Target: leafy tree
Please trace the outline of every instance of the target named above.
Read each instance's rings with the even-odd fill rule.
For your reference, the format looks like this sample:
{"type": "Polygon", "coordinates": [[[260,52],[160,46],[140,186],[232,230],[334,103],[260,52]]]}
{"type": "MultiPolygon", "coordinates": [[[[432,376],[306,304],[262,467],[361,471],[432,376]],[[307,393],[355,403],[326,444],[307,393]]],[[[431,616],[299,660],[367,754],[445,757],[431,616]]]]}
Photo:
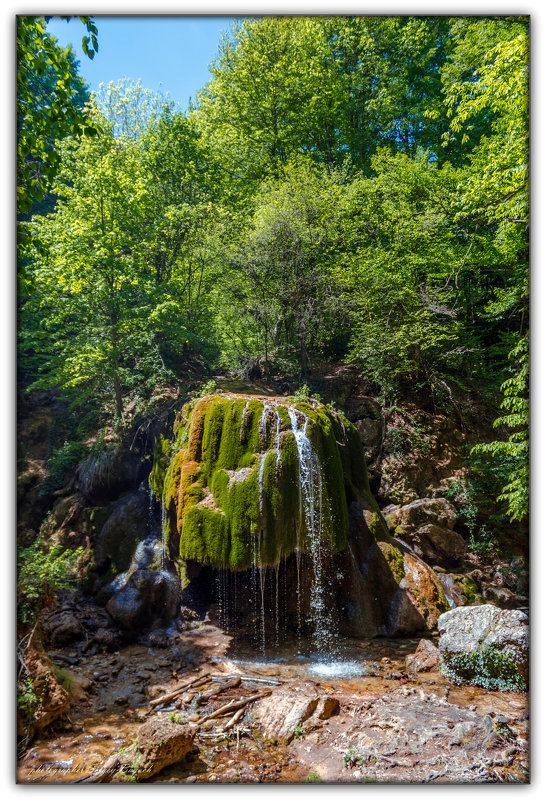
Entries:
{"type": "MultiPolygon", "coordinates": [[[[76,70],[77,65],[70,49],[59,48],[54,37],[46,32],[47,17],[18,16],[17,21],[17,207],[20,214],[28,214],[36,203],[42,203],[54,180],[60,164],[60,157],[54,142],[68,136],[82,133],[95,134],[95,129],[89,123],[82,103],[86,100],[84,85],[76,70]]],[[[97,29],[90,17],[79,17],[90,35],[83,38],[84,51],[91,59],[98,50],[97,29]]],[[[29,245],[29,228],[20,227],[18,233],[21,260],[26,254],[26,249],[29,245]]]]}
{"type": "Polygon", "coordinates": [[[160,107],[149,93],[143,93],[140,87],[111,87],[106,94],[103,112],[96,103],[91,111],[101,135],[68,140],[60,147],[64,162],[54,186],[60,198],[54,215],[33,220],[31,226],[41,248],[34,253],[33,274],[36,290],[24,307],[21,346],[26,355],[38,354],[41,375],[37,385],[77,389],[81,400],[100,396],[115,418],[121,419],[128,396],[143,397],[158,383],[173,376],[165,360],[165,346],[183,351],[192,323],[195,327],[206,283],[201,272],[199,291],[191,274],[204,236],[207,199],[203,192],[202,159],[197,157],[195,138],[183,119],[160,107]],[[170,145],[174,148],[172,162],[163,158],[170,145]]]}
{"type": "Polygon", "coordinates": [[[245,317],[252,319],[259,334],[259,350],[267,362],[272,354],[283,359],[296,360],[302,374],[308,373],[312,357],[324,352],[338,332],[343,314],[339,302],[339,286],[333,281],[329,266],[334,252],[340,241],[339,216],[335,210],[340,208],[344,189],[344,174],[339,171],[325,171],[309,159],[299,158],[289,162],[278,179],[271,179],[262,185],[249,231],[232,262],[232,274],[246,272],[246,285],[242,298],[245,317]]]}
{"type": "Polygon", "coordinates": [[[75,586],[77,578],[78,559],[83,554],[83,549],[79,548],[74,551],[65,550],[60,546],[49,547],[41,540],[24,549],[21,549],[18,555],[17,605],[19,620],[26,625],[33,623],[39,611],[54,599],[60,589],[71,589],[75,586]]]}
{"type": "MultiPolygon", "coordinates": [[[[472,152],[461,195],[461,216],[491,227],[499,250],[504,254],[509,269],[505,281],[494,286],[494,296],[484,308],[489,321],[499,321],[511,334],[511,356],[517,360],[516,372],[503,383],[504,399],[502,406],[509,414],[499,417],[494,425],[516,429],[505,441],[498,441],[481,446],[482,450],[495,454],[512,456],[516,461],[516,466],[500,498],[507,501],[511,519],[520,520],[526,516],[528,508],[528,386],[528,36],[526,18],[509,18],[502,21],[491,21],[480,29],[489,34],[480,65],[467,80],[451,84],[447,97],[452,116],[451,130],[463,133],[472,126],[479,112],[487,110],[493,119],[490,134],[483,137],[472,152]]],[[[462,38],[458,44],[459,52],[465,54],[469,45],[462,38]]]]}

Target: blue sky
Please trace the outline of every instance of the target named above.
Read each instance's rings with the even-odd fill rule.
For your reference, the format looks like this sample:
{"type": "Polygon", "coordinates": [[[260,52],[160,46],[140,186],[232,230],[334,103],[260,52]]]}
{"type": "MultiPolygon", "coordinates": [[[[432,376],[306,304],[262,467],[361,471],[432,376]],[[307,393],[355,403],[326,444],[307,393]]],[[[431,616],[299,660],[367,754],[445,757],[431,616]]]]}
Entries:
{"type": "Polygon", "coordinates": [[[97,16],[93,17],[98,29],[99,51],[92,61],[81,51],[81,39],[87,32],[77,17],[69,22],[53,17],[48,24],[47,30],[58,39],[62,47],[71,43],[80,64],[79,73],[92,90],[97,90],[100,83],[107,84],[122,78],[140,79],[144,87],[156,91],[160,89],[185,110],[190,96],[195,99],[196,94],[210,79],[209,64],[216,57],[222,32],[228,32],[235,17],[221,16],[97,16]]]}

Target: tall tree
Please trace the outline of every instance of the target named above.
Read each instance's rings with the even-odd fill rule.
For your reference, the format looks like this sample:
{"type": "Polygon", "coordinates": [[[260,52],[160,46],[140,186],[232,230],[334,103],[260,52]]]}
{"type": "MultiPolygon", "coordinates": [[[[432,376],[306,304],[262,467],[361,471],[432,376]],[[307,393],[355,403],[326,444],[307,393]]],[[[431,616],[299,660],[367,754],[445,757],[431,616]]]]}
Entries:
{"type": "MultiPolygon", "coordinates": [[[[45,196],[50,190],[60,165],[60,157],[55,142],[67,136],[83,133],[94,135],[95,129],[86,118],[85,103],[88,99],[84,83],[77,73],[77,63],[70,49],[58,47],[56,38],[46,33],[47,17],[18,16],[17,21],[17,210],[21,220],[33,210],[39,210],[45,196]]],[[[89,34],[83,38],[84,50],[91,59],[98,50],[97,29],[90,17],[80,17],[89,34]]],[[[20,281],[25,282],[25,259],[30,242],[28,227],[18,226],[18,236],[20,281]]]]}
{"type": "Polygon", "coordinates": [[[94,138],[80,137],[65,141],[61,147],[63,161],[54,187],[60,197],[54,214],[32,220],[32,230],[41,247],[34,254],[32,274],[36,289],[23,308],[22,350],[29,358],[39,354],[42,385],[77,388],[80,397],[101,397],[113,416],[121,419],[127,397],[144,397],[157,382],[171,378],[174,365],[165,363],[173,351],[183,352],[193,325],[195,334],[207,284],[202,269],[197,280],[192,276],[211,216],[203,185],[203,162],[190,126],[169,108],[164,108],[139,87],[120,86],[106,90],[103,109],[96,104],[91,112],[101,133],[94,138]]]}

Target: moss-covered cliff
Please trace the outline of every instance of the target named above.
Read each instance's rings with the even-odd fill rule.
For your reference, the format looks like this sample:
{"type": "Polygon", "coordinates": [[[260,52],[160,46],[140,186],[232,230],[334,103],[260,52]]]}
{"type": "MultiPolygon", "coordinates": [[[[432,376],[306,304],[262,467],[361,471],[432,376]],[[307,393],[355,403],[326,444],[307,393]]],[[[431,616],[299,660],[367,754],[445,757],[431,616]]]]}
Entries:
{"type": "Polygon", "coordinates": [[[164,525],[171,552],[175,546],[181,558],[216,567],[244,570],[254,565],[275,565],[298,549],[306,553],[317,547],[336,552],[346,547],[348,526],[347,503],[364,496],[371,502],[364,455],[356,429],[341,415],[316,402],[294,403],[287,399],[269,400],[215,393],[185,406],[176,422],[170,460],[165,442],[158,445],[151,484],[156,496],[161,495],[165,510],[164,525]]]}

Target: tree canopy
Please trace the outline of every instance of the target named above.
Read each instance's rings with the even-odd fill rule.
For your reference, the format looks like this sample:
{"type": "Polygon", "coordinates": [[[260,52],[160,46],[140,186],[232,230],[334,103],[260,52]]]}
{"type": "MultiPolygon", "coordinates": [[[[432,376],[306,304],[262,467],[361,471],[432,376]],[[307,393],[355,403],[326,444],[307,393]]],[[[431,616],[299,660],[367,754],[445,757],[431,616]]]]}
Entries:
{"type": "MultiPolygon", "coordinates": [[[[319,364],[356,362],[387,405],[406,391],[422,392],[436,408],[464,417],[464,397],[476,398],[492,409],[498,434],[475,450],[509,462],[510,474],[501,497],[513,519],[522,520],[527,512],[528,232],[528,18],[512,16],[271,17],[238,20],[221,42],[208,82],[187,114],[137,84],[110,85],[100,96],[88,97],[72,54],[57,47],[42,18],[21,17],[18,26],[18,182],[22,251],[19,265],[27,286],[20,298],[20,363],[30,386],[58,387],[82,407],[94,403],[101,421],[122,421],[128,409],[146,401],[165,382],[183,381],[193,359],[208,368],[286,376],[303,381],[319,364]],[[45,208],[32,207],[47,190],[56,200],[45,208]]],[[[90,54],[97,51],[96,28],[84,17],[90,54]]]]}

